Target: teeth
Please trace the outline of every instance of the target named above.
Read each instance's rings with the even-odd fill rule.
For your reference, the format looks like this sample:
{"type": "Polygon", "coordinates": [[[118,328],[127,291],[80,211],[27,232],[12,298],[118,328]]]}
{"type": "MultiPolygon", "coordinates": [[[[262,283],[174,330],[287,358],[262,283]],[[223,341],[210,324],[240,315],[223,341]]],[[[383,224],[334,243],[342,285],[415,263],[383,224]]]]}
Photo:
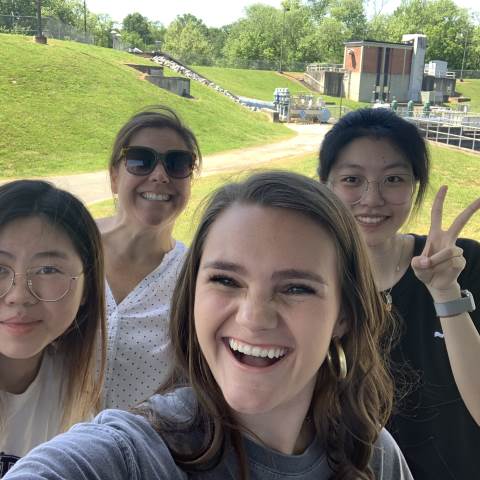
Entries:
{"type": "Polygon", "coordinates": [[[232,350],[237,351],[246,355],[265,358],[267,357],[271,359],[275,358],[279,358],[283,356],[287,353],[287,349],[282,347],[270,348],[263,348],[242,343],[230,338],[229,341],[229,345],[232,350]]]}
{"type": "Polygon", "coordinates": [[[377,224],[385,220],[386,217],[379,217],[361,216],[357,216],[357,218],[360,222],[364,223],[373,224],[377,224]]]}
{"type": "Polygon", "coordinates": [[[142,194],[141,192],[141,197],[148,200],[165,201],[166,201],[170,200],[171,196],[167,194],[156,194],[152,192],[143,192],[142,194]]]}

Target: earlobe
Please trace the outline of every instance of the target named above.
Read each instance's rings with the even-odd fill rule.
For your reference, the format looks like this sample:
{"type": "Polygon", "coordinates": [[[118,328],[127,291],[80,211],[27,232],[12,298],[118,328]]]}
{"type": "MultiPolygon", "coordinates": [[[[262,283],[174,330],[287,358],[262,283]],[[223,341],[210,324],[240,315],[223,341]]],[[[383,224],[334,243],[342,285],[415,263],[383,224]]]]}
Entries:
{"type": "Polygon", "coordinates": [[[348,330],[348,325],[344,314],[342,313],[341,313],[338,318],[333,330],[332,335],[332,337],[337,337],[341,339],[345,334],[348,330]]]}

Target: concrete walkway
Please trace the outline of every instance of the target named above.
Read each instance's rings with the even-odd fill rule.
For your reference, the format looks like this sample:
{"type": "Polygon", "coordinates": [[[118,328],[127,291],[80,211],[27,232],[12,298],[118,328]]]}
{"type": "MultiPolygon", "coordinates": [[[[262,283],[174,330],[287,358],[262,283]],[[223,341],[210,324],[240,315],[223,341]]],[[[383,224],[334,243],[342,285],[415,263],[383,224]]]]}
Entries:
{"type": "MultiPolygon", "coordinates": [[[[202,176],[210,175],[224,171],[235,170],[243,168],[247,169],[274,160],[284,159],[310,153],[317,153],[324,135],[332,126],[328,124],[287,124],[291,129],[297,132],[296,136],[279,142],[267,145],[252,147],[224,152],[203,157],[202,176]]],[[[103,200],[112,198],[108,174],[106,170],[97,172],[63,176],[57,176],[45,178],[59,187],[71,192],[87,204],[94,203],[103,200]]]]}

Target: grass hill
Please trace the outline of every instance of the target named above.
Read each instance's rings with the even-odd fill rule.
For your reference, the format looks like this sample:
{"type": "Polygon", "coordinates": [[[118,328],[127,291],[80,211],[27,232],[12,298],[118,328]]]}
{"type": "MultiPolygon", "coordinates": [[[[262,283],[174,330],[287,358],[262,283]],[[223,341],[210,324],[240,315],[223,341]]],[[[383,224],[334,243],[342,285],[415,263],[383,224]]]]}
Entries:
{"type": "MultiPolygon", "coordinates": [[[[273,101],[273,93],[276,87],[285,88],[289,88],[291,94],[296,94],[301,92],[311,91],[292,77],[294,76],[289,74],[283,75],[274,71],[265,71],[214,67],[196,66],[192,67],[195,71],[232,92],[237,95],[249,97],[267,101],[273,101]]],[[[342,104],[353,109],[359,108],[369,104],[362,102],[358,102],[342,99],[342,104]]],[[[321,95],[324,100],[336,104],[340,104],[340,98],[325,95],[321,95]]],[[[316,95],[320,93],[312,91],[310,92],[316,95]]]]}
{"type": "Polygon", "coordinates": [[[461,83],[457,78],[456,87],[456,91],[467,97],[471,98],[471,100],[468,104],[471,111],[476,113],[480,113],[480,79],[465,79],[461,83]]]}
{"type": "Polygon", "coordinates": [[[0,97],[2,104],[0,110],[0,177],[40,176],[99,170],[105,167],[114,136],[121,125],[135,112],[147,105],[162,103],[174,108],[198,136],[203,154],[277,141],[293,134],[285,126],[271,123],[261,114],[251,112],[205,86],[192,82],[191,89],[192,99],[181,98],[140,79],[140,73],[126,66],[125,63],[151,63],[147,60],[110,49],[49,39],[46,46],[35,44],[31,38],[17,35],[0,34],[0,97]]]}
{"type": "Polygon", "coordinates": [[[210,80],[220,85],[237,95],[268,101],[272,101],[275,88],[289,88],[291,94],[305,92],[306,88],[298,82],[291,80],[275,71],[253,70],[229,68],[198,66],[194,66],[193,69],[210,80]]]}

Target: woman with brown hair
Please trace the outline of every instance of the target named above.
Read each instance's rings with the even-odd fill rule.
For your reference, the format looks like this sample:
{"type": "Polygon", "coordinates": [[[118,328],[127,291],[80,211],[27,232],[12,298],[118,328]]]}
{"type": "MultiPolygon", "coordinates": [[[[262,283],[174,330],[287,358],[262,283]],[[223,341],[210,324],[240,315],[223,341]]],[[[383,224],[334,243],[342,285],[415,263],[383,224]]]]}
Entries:
{"type": "Polygon", "coordinates": [[[412,478],[398,447],[383,426],[391,411],[392,383],[384,363],[384,333],[392,327],[376,290],[366,255],[352,216],[329,189],[306,177],[284,172],[267,172],[221,188],[211,197],[189,250],[173,296],[170,333],[172,339],[175,368],[171,379],[136,413],[109,410],[99,415],[93,423],[83,424],[41,446],[16,465],[7,478],[91,480],[99,478],[120,480],[193,479],[362,479],[402,480],[412,478]]]}
{"type": "Polygon", "coordinates": [[[168,326],[169,307],[174,285],[186,251],[185,245],[173,238],[173,227],[189,201],[193,172],[199,169],[201,160],[200,150],[194,134],[182,122],[174,111],[165,106],[152,106],[136,114],[123,125],[116,137],[111,155],[109,168],[112,190],[117,199],[115,215],[98,220],[105,252],[107,286],[106,293],[108,328],[108,359],[104,393],[104,407],[127,409],[150,397],[170,373],[171,356],[168,326]]]}
{"type": "Polygon", "coordinates": [[[21,457],[34,447],[66,430],[75,423],[92,418],[97,411],[105,360],[105,314],[103,293],[104,285],[103,257],[99,232],[93,219],[80,201],[70,194],[42,181],[20,180],[0,186],[0,478],[21,457]]]}

